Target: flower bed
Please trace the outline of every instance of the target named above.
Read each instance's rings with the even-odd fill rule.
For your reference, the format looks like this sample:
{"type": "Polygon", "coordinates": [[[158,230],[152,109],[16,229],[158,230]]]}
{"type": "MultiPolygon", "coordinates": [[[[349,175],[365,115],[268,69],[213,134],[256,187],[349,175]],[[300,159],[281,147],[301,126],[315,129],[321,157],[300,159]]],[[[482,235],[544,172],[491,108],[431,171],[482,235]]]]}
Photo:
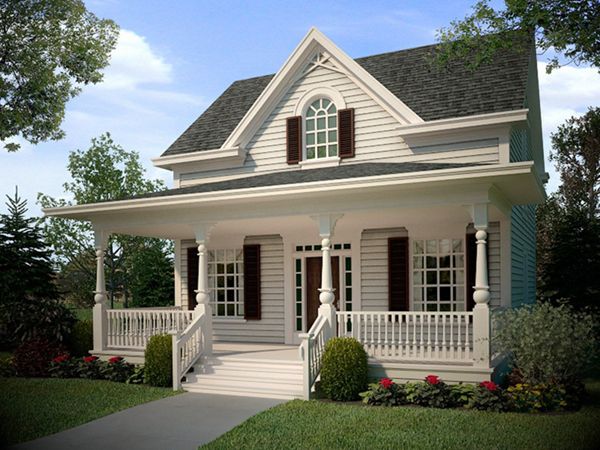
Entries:
{"type": "MultiPolygon", "coordinates": [[[[72,357],[68,354],[61,354],[53,359],[50,363],[49,370],[50,376],[54,378],[73,378],[96,379],[104,379],[116,382],[129,382],[134,375],[139,376],[134,365],[126,362],[122,357],[118,356],[113,357],[106,361],[102,361],[96,356],[86,356],[82,358],[72,357]]],[[[132,383],[137,384],[137,379],[132,381],[132,383]]]]}
{"type": "Polygon", "coordinates": [[[360,394],[365,404],[377,406],[417,405],[426,407],[441,408],[462,408],[500,412],[510,411],[517,412],[546,412],[578,409],[581,403],[582,390],[550,385],[535,385],[519,384],[503,389],[492,381],[484,381],[476,385],[464,384],[448,385],[435,375],[429,375],[421,382],[414,382],[398,383],[388,378],[381,378],[378,383],[369,384],[369,390],[360,394]]]}

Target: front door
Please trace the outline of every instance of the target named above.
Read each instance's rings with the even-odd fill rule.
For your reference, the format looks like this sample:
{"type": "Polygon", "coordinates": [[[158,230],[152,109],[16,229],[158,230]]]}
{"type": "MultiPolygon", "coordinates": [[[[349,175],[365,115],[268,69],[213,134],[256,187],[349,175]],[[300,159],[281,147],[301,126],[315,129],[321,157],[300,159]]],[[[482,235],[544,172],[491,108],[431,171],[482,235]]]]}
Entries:
{"type": "MultiPolygon", "coordinates": [[[[314,322],[317,316],[320,304],[319,297],[320,292],[318,290],[321,286],[322,257],[307,257],[305,261],[306,265],[306,311],[307,325],[306,330],[308,331],[314,322]]],[[[338,309],[338,299],[340,294],[339,265],[339,256],[331,257],[333,285],[335,297],[334,304],[338,309]]]]}

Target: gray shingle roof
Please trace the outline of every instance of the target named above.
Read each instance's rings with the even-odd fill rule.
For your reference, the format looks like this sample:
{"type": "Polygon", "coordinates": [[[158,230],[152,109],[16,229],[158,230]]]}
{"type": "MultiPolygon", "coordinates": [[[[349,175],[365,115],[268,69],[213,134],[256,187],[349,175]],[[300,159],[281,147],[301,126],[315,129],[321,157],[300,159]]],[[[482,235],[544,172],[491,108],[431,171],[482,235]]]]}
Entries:
{"type": "Polygon", "coordinates": [[[195,185],[187,187],[170,189],[131,197],[128,199],[150,198],[199,193],[203,193],[284,185],[319,181],[348,179],[382,175],[386,175],[466,167],[477,165],[472,163],[410,163],[373,163],[345,164],[334,167],[299,170],[290,170],[246,177],[224,181],[195,185]]]}
{"type": "MultiPolygon", "coordinates": [[[[475,72],[469,69],[460,61],[453,61],[444,71],[431,66],[430,56],[437,45],[432,45],[359,58],[357,62],[425,121],[447,118],[520,109],[524,107],[530,53],[515,48],[499,50],[492,62],[481,66],[475,72]]],[[[215,149],[219,148],[265,88],[274,75],[268,75],[259,77],[236,81],[164,152],[163,156],[215,149]]]]}

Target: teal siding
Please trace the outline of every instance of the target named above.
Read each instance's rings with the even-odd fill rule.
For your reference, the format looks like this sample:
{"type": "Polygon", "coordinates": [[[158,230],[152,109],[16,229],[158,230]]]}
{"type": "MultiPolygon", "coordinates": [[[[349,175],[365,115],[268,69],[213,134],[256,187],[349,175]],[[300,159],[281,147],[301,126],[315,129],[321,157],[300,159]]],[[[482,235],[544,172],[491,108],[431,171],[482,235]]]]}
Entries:
{"type": "Polygon", "coordinates": [[[529,134],[528,129],[523,128],[519,129],[515,129],[511,132],[510,143],[510,162],[530,161],[534,159],[531,153],[531,146],[529,140],[529,134]]]}
{"type": "Polygon", "coordinates": [[[536,228],[535,205],[521,205],[512,207],[511,216],[511,281],[512,285],[511,294],[511,303],[514,308],[525,304],[535,303],[536,294],[536,228]]]}

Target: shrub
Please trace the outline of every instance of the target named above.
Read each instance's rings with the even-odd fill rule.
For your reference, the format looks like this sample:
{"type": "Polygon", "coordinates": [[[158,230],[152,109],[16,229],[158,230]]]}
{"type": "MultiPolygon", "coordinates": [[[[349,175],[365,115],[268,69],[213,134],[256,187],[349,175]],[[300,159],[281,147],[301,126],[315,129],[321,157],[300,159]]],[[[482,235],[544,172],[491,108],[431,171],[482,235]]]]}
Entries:
{"type": "Polygon", "coordinates": [[[467,407],[472,400],[475,394],[475,386],[471,384],[464,384],[460,383],[458,384],[449,386],[449,390],[450,404],[456,407],[467,407]]]}
{"type": "Polygon", "coordinates": [[[514,386],[509,386],[506,392],[509,410],[520,412],[543,412],[560,411],[576,409],[581,405],[581,401],[583,394],[583,384],[578,384],[568,387],[560,386],[555,384],[547,385],[531,385],[524,383],[520,383],[514,386]]]}
{"type": "Polygon", "coordinates": [[[63,354],[56,357],[50,362],[49,371],[50,376],[56,378],[74,378],[79,376],[79,368],[78,361],[67,354],[63,354]]]}
{"type": "Polygon", "coordinates": [[[491,381],[484,381],[474,388],[473,395],[466,407],[474,409],[498,412],[502,412],[507,410],[507,402],[504,394],[501,388],[491,381]]]}
{"type": "Polygon", "coordinates": [[[126,381],[127,384],[143,384],[145,379],[144,377],[145,375],[145,370],[144,366],[140,365],[138,366],[134,366],[134,368],[131,375],[130,376],[126,381]]]}
{"type": "Polygon", "coordinates": [[[403,385],[395,382],[388,378],[383,378],[377,383],[369,384],[369,390],[359,394],[363,398],[363,402],[370,405],[393,406],[398,406],[406,403],[406,394],[403,385]]]}
{"type": "Polygon", "coordinates": [[[361,392],[365,390],[367,386],[368,367],[367,364],[367,355],[361,344],[355,338],[332,338],[327,342],[323,356],[321,371],[321,382],[320,387],[327,398],[339,401],[347,401],[356,400],[361,392]]]}
{"type": "Polygon", "coordinates": [[[73,356],[85,356],[89,354],[89,350],[93,348],[93,324],[91,320],[78,320],[74,324],[66,343],[73,356]]]}
{"type": "Polygon", "coordinates": [[[134,369],[134,365],[126,362],[121,356],[116,356],[109,359],[107,363],[103,366],[102,373],[105,379],[116,382],[126,382],[130,377],[133,373],[134,369]]]}
{"type": "Polygon", "coordinates": [[[16,375],[14,364],[12,356],[2,356],[0,359],[0,377],[12,377],[16,375]]]}
{"type": "Polygon", "coordinates": [[[428,375],[424,382],[410,383],[406,383],[405,388],[408,402],[422,406],[440,408],[446,408],[452,405],[451,404],[450,389],[440,378],[434,375],[428,375]]]}
{"type": "Polygon", "coordinates": [[[54,358],[65,353],[64,347],[60,344],[43,339],[36,339],[23,342],[14,352],[14,363],[16,375],[26,377],[43,377],[48,375],[50,361],[54,358]]]}
{"type": "Polygon", "coordinates": [[[23,342],[38,339],[61,342],[67,338],[75,321],[72,312],[58,300],[48,299],[33,299],[27,298],[20,301],[0,305],[0,329],[4,330],[2,340],[6,345],[18,345],[23,342]]]}
{"type": "Polygon", "coordinates": [[[153,386],[162,387],[168,387],[172,385],[172,336],[164,334],[152,336],[149,340],[145,352],[145,382],[153,386]]]}
{"type": "Polygon", "coordinates": [[[524,384],[533,385],[547,384],[566,385],[580,381],[586,368],[592,360],[596,349],[594,319],[592,315],[586,312],[577,312],[568,305],[553,306],[547,303],[507,310],[498,315],[498,331],[495,337],[495,343],[500,351],[507,352],[512,358],[513,364],[522,378],[524,384]]]}
{"type": "Polygon", "coordinates": [[[79,377],[87,379],[103,379],[104,377],[103,373],[105,364],[104,362],[99,360],[98,356],[85,356],[79,361],[79,365],[78,369],[79,377]]]}

